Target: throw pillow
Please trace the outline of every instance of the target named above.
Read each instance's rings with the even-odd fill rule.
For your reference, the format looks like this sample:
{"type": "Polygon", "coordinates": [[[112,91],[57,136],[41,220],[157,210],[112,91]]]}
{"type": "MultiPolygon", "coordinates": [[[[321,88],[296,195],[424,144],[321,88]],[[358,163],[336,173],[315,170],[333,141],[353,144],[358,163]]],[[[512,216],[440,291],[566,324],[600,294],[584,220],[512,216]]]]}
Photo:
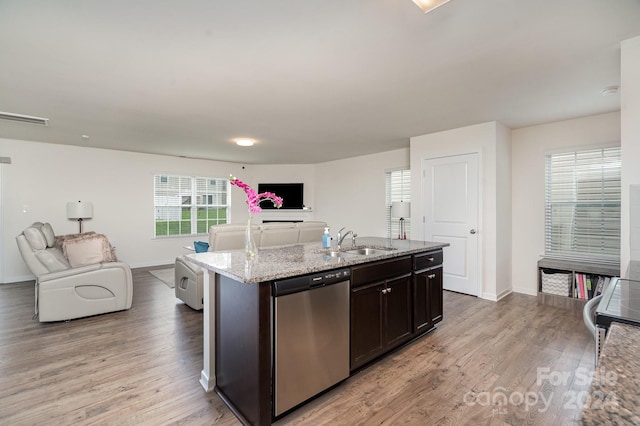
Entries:
{"type": "Polygon", "coordinates": [[[99,263],[116,261],[112,248],[106,236],[102,234],[91,233],[93,234],[83,234],[74,238],[65,238],[63,242],[63,251],[71,266],[75,267],[92,264],[99,263]]]}

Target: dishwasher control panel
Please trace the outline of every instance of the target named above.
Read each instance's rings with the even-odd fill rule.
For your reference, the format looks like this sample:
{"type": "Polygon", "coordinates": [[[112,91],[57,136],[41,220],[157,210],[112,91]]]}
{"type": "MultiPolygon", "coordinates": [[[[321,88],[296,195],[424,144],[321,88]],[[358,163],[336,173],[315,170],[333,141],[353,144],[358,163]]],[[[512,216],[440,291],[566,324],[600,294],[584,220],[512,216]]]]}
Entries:
{"type": "Polygon", "coordinates": [[[351,270],[347,268],[335,270],[325,271],[320,273],[312,274],[280,280],[273,283],[273,296],[277,297],[302,291],[310,290],[319,287],[321,287],[349,280],[351,274],[351,270]]]}
{"type": "Polygon", "coordinates": [[[339,281],[343,281],[350,277],[350,269],[343,269],[341,270],[333,271],[329,271],[324,273],[320,275],[313,275],[310,277],[311,283],[323,283],[327,284],[331,282],[339,281]]]}

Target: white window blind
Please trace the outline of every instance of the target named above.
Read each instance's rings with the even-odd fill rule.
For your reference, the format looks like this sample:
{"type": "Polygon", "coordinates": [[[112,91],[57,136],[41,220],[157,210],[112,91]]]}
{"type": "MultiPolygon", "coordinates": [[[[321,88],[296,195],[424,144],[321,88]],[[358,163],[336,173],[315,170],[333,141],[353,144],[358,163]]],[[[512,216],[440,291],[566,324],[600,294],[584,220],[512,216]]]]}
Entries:
{"type": "Polygon", "coordinates": [[[229,195],[229,184],[228,179],[220,178],[181,176],[163,175],[154,175],[154,204],[155,236],[193,235],[198,234],[206,234],[211,225],[223,224],[228,222],[229,195]]]}
{"type": "Polygon", "coordinates": [[[583,259],[619,262],[620,249],[621,153],[621,149],[617,147],[546,155],[545,234],[545,254],[554,257],[583,259]]]}
{"type": "MultiPolygon", "coordinates": [[[[411,170],[397,170],[386,172],[386,218],[388,226],[388,235],[392,238],[398,238],[400,231],[400,224],[398,218],[390,219],[390,209],[392,202],[400,201],[411,202],[411,170]]],[[[409,239],[411,228],[411,218],[405,218],[405,231],[409,239]]]]}

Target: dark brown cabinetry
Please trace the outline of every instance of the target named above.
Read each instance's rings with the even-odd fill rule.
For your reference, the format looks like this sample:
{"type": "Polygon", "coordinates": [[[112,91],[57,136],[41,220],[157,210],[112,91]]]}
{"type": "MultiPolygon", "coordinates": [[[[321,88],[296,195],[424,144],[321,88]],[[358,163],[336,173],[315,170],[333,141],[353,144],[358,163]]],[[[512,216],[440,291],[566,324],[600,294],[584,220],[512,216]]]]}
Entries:
{"type": "Polygon", "coordinates": [[[432,329],[443,317],[442,282],[442,249],[431,252],[373,263],[352,268],[351,283],[351,370],[356,369],[413,338],[418,335],[432,329]]]}
{"type": "Polygon", "coordinates": [[[442,320],[443,316],[442,277],[442,267],[416,272],[414,284],[414,332],[421,333],[430,330],[434,325],[442,320]]]}
{"type": "Polygon", "coordinates": [[[434,325],[442,320],[443,312],[442,284],[443,276],[442,266],[443,258],[442,250],[424,253],[414,256],[414,332],[418,334],[430,330],[434,325]]]}
{"type": "Polygon", "coordinates": [[[359,366],[376,357],[384,352],[385,348],[383,332],[384,325],[383,308],[383,295],[382,291],[385,287],[384,283],[379,283],[351,289],[351,328],[350,332],[351,338],[350,361],[351,369],[359,366]]]}
{"type": "Polygon", "coordinates": [[[384,294],[386,324],[385,324],[387,348],[390,349],[409,340],[412,336],[413,331],[411,314],[412,292],[412,278],[410,274],[387,282],[386,291],[384,294]]]}
{"type": "Polygon", "coordinates": [[[412,324],[412,267],[411,256],[400,258],[352,268],[351,311],[351,370],[357,368],[410,339],[413,333],[412,324]]]}

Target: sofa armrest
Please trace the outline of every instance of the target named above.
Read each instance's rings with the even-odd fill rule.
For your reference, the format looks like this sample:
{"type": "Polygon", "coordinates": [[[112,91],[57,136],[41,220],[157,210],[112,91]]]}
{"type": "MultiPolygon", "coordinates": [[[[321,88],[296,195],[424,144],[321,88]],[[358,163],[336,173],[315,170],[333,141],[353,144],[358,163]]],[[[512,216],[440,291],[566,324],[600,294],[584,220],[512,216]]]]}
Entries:
{"type": "Polygon", "coordinates": [[[178,257],[175,261],[175,296],[193,309],[199,310],[203,309],[203,301],[204,291],[203,287],[205,271],[202,268],[183,257],[178,257]]]}
{"type": "Polygon", "coordinates": [[[37,313],[41,322],[65,320],[121,310],[129,309],[132,305],[133,289],[132,274],[128,264],[120,262],[110,262],[84,266],[42,275],[37,279],[37,313]]]}
{"type": "Polygon", "coordinates": [[[128,264],[121,262],[111,262],[109,263],[101,263],[77,267],[61,271],[44,274],[38,277],[38,282],[42,284],[42,283],[79,275],[103,269],[119,268],[122,269],[131,276],[130,268],[128,264]]]}

